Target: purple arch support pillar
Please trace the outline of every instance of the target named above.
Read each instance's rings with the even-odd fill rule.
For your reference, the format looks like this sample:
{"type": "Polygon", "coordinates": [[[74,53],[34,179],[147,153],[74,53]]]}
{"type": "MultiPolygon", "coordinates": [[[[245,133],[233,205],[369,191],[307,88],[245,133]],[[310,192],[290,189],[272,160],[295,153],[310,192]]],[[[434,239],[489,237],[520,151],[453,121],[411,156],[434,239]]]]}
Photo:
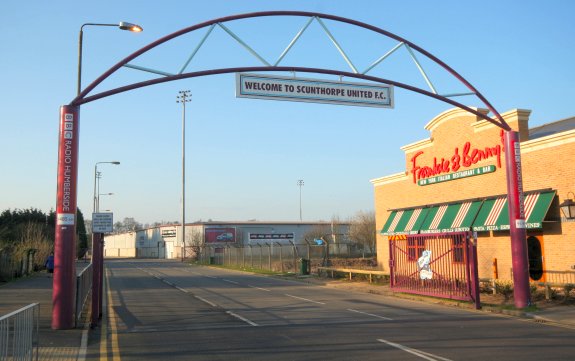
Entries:
{"type": "Polygon", "coordinates": [[[52,329],[70,329],[74,327],[75,281],[76,274],[75,253],[75,246],[77,199],[78,152],[79,122],[79,106],[67,106],[60,107],[59,153],[58,158],[57,184],[56,220],[54,254],[55,262],[53,284],[52,307],[52,329]]]}
{"type": "Polygon", "coordinates": [[[507,185],[511,243],[514,290],[514,299],[515,307],[520,308],[524,308],[531,305],[529,281],[528,261],[526,239],[524,203],[522,177],[520,146],[519,133],[515,131],[505,131],[504,139],[505,141],[507,185]]]}

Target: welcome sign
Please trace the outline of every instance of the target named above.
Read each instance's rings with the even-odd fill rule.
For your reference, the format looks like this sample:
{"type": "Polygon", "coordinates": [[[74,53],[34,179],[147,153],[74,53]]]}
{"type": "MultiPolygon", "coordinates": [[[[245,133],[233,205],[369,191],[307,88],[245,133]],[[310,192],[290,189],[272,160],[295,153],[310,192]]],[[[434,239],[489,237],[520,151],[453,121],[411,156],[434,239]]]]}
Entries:
{"type": "Polygon", "coordinates": [[[305,102],[337,104],[359,106],[393,108],[393,87],[389,85],[379,85],[363,83],[341,82],[325,80],[272,76],[242,73],[236,73],[236,98],[249,98],[305,102]]]}

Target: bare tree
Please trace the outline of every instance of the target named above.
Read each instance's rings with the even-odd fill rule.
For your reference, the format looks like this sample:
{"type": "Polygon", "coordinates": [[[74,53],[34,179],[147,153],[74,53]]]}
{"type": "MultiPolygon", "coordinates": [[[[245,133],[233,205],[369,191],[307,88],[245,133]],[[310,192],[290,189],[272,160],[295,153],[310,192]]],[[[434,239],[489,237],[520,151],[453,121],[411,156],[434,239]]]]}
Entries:
{"type": "Polygon", "coordinates": [[[123,221],[122,222],[118,221],[114,224],[114,232],[117,233],[121,233],[143,229],[143,226],[133,218],[131,217],[125,217],[123,221]]]}
{"type": "Polygon", "coordinates": [[[331,221],[331,227],[330,238],[331,242],[336,243],[337,243],[342,241],[341,236],[343,235],[341,231],[342,231],[341,221],[338,215],[333,215],[331,221]]]}
{"type": "Polygon", "coordinates": [[[201,248],[204,244],[203,234],[200,230],[192,227],[192,229],[188,232],[186,232],[186,256],[191,253],[191,257],[196,261],[201,252],[201,248]]]}
{"type": "Polygon", "coordinates": [[[348,237],[352,240],[363,246],[363,255],[365,258],[365,250],[368,249],[371,254],[375,252],[376,235],[375,212],[373,211],[363,212],[365,211],[360,211],[351,219],[348,233],[348,237]]]}
{"type": "Polygon", "coordinates": [[[308,231],[304,234],[304,239],[308,241],[312,241],[316,239],[322,239],[327,240],[326,237],[327,237],[331,234],[331,230],[329,225],[325,224],[326,225],[315,225],[308,231]]]}

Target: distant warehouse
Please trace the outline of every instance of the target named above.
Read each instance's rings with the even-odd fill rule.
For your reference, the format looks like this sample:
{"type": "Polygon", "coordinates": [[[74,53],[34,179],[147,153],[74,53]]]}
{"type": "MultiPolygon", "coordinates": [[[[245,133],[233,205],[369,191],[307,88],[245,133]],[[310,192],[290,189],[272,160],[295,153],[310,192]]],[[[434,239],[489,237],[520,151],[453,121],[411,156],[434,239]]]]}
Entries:
{"type": "MultiPolygon", "coordinates": [[[[329,243],[333,250],[350,247],[350,241],[347,237],[350,223],[312,222],[264,222],[250,221],[248,222],[202,222],[186,224],[185,233],[186,257],[193,256],[190,252],[195,247],[209,247],[215,250],[222,249],[226,247],[246,247],[252,245],[283,245],[313,243],[320,239],[329,243]]],[[[112,257],[157,258],[176,259],[181,258],[183,249],[181,225],[165,225],[156,227],[117,234],[106,235],[105,240],[104,257],[112,257]]]]}

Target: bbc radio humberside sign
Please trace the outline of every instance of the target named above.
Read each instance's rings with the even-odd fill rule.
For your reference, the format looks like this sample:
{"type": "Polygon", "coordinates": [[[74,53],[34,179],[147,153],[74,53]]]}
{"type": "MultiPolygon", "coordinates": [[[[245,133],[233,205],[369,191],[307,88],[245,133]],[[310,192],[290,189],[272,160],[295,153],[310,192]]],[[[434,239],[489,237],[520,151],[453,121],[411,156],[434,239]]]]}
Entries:
{"type": "Polygon", "coordinates": [[[325,80],[262,75],[256,74],[236,73],[236,97],[291,101],[323,103],[375,107],[393,108],[393,87],[389,85],[379,85],[363,83],[342,82],[325,80]]]}

